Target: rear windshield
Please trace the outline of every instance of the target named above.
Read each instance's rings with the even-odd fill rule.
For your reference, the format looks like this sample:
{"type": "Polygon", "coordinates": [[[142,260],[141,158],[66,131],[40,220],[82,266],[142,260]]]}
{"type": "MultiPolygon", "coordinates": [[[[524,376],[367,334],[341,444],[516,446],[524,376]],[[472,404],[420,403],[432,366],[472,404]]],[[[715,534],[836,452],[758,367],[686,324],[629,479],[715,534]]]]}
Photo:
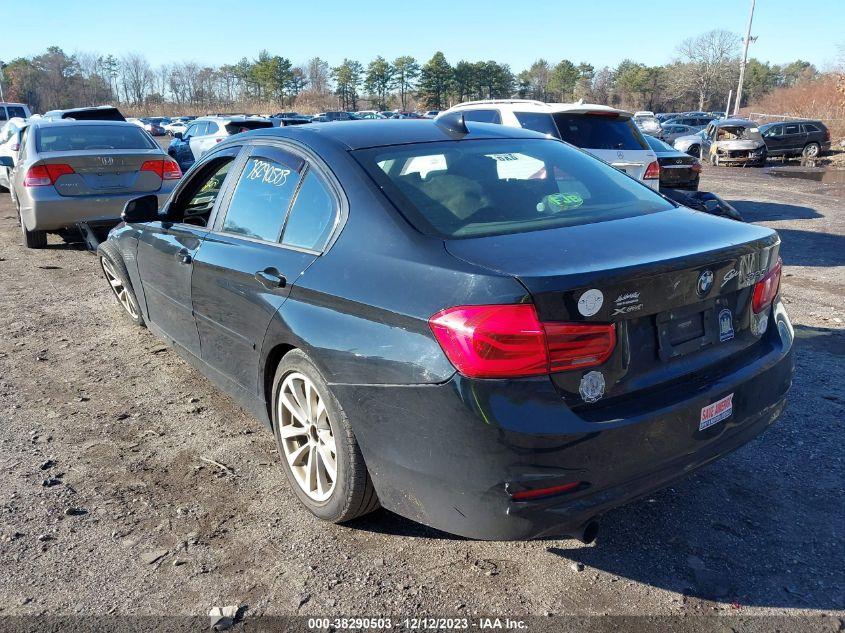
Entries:
{"type": "Polygon", "coordinates": [[[249,121],[236,121],[230,122],[225,125],[226,131],[231,135],[249,131],[256,129],[273,127],[273,123],[271,121],[263,120],[253,120],[249,121]]]}
{"type": "Polygon", "coordinates": [[[673,208],[670,203],[647,187],[603,162],[555,140],[545,139],[495,139],[402,145],[355,151],[353,155],[382,188],[394,204],[419,231],[445,238],[462,238],[513,233],[592,223],[653,213],[673,208]]]}
{"type": "Polygon", "coordinates": [[[124,125],[83,125],[68,125],[40,128],[37,133],[36,142],[37,151],[41,152],[110,149],[154,149],[158,147],[146,134],[141,128],[132,124],[124,125]]]}
{"type": "Polygon", "coordinates": [[[608,150],[640,150],[647,149],[647,145],[633,122],[629,119],[623,119],[608,116],[558,113],[553,115],[556,125],[563,140],[576,146],[587,149],[608,150]]]}
{"type": "Polygon", "coordinates": [[[27,114],[25,109],[20,106],[5,106],[8,114],[8,118],[13,118],[17,117],[22,118],[27,118],[27,114]]]}

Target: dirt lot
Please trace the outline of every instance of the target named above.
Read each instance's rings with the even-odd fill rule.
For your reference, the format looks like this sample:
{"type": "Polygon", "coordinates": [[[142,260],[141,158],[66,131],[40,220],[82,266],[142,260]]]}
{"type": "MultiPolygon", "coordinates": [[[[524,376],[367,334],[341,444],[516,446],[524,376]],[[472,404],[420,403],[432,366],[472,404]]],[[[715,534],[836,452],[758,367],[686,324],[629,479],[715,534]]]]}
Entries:
{"type": "Polygon", "coordinates": [[[782,419],[766,435],[668,490],[604,516],[599,541],[589,547],[570,540],[506,543],[474,542],[451,537],[382,511],[344,527],[320,523],[300,508],[282,475],[272,436],[147,331],[130,326],[110,294],[91,254],[52,235],[47,251],[22,249],[15,215],[5,192],[0,199],[0,568],[0,614],[203,614],[217,605],[247,604],[246,618],[260,614],[377,615],[722,614],[845,615],[843,584],[845,393],[845,186],[771,177],[758,170],[706,170],[701,187],[731,200],[748,219],[780,231],[786,268],[783,290],[797,333],[797,371],[789,405],[782,419]]]}

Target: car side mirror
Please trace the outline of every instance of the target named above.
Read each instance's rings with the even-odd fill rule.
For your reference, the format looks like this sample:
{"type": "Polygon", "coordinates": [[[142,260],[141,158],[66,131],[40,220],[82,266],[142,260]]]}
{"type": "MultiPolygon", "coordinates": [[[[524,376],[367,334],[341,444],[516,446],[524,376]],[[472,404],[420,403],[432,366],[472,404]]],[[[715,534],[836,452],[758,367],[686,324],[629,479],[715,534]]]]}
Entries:
{"type": "Polygon", "coordinates": [[[182,132],[176,131],[178,132],[174,132],[173,136],[177,139],[184,139],[184,133],[182,132]]]}
{"type": "Polygon", "coordinates": [[[153,194],[149,194],[132,199],[125,203],[121,217],[124,222],[129,223],[142,223],[155,221],[159,219],[158,208],[158,197],[153,194]]]}
{"type": "Polygon", "coordinates": [[[14,161],[13,157],[0,155],[0,167],[4,167],[12,169],[14,168],[14,161]]]}

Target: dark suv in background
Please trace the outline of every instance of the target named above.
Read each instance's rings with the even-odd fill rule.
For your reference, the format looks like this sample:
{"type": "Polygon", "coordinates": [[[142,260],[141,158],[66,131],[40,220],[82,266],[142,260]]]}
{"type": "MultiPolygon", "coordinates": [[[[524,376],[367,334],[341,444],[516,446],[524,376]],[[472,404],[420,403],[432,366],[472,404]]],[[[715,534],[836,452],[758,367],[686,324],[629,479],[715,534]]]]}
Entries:
{"type": "Polygon", "coordinates": [[[768,156],[802,156],[808,158],[814,158],[830,148],[830,132],[820,120],[796,120],[795,121],[767,123],[759,127],[767,148],[768,156]]]}

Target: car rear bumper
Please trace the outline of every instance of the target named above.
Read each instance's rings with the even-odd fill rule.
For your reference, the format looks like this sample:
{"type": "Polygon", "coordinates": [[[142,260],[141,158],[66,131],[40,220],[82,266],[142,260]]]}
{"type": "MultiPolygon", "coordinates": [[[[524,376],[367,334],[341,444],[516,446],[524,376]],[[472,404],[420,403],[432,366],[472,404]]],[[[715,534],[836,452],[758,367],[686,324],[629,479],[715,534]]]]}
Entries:
{"type": "Polygon", "coordinates": [[[673,402],[669,396],[647,411],[629,406],[632,416],[619,415],[622,407],[608,402],[606,419],[584,419],[565,406],[549,378],[513,380],[469,380],[457,375],[443,385],[385,386],[335,385],[331,386],[352,423],[382,505],[402,515],[441,530],[471,538],[505,540],[579,534],[585,524],[607,510],[659,489],[748,442],[779,418],[792,377],[792,327],[779,301],[762,341],[765,351],[741,367],[717,378],[705,389],[673,402]],[[704,431],[699,430],[701,409],[733,393],[733,414],[704,431]],[[514,501],[509,494],[520,490],[545,488],[582,481],[572,492],[529,501],[514,501]]]}
{"type": "Polygon", "coordinates": [[[87,196],[62,196],[52,187],[35,188],[27,190],[27,194],[20,197],[21,215],[28,230],[56,230],[69,227],[82,221],[101,222],[115,221],[119,219],[126,202],[138,196],[152,194],[157,195],[160,207],[166,200],[178,181],[166,181],[157,192],[134,192],[109,195],[87,196]]]}

